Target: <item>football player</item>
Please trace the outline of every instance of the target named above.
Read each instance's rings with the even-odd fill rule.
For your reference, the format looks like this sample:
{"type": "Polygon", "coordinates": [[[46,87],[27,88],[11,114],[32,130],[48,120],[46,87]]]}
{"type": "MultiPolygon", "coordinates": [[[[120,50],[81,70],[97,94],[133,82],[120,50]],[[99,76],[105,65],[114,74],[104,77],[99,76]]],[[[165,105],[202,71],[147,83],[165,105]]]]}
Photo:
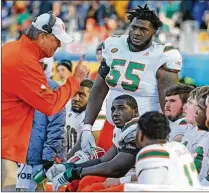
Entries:
{"type": "Polygon", "coordinates": [[[187,101],[189,94],[194,88],[194,87],[189,85],[183,84],[176,84],[178,85],[171,86],[166,92],[165,103],[164,112],[165,116],[169,119],[169,123],[170,125],[171,131],[169,135],[169,141],[176,141],[180,142],[186,130],[188,129],[189,125],[185,122],[183,107],[187,101]]]}
{"type": "Polygon", "coordinates": [[[204,184],[206,184],[205,179],[207,182],[209,186],[209,179],[208,181],[209,175],[208,171],[209,169],[209,127],[206,126],[206,108],[207,108],[206,104],[206,100],[209,95],[209,87],[207,86],[208,87],[203,87],[201,88],[199,93],[196,97],[197,103],[197,114],[196,119],[197,125],[199,130],[203,130],[207,132],[206,133],[196,146],[195,153],[194,151],[193,157],[194,155],[194,160],[197,170],[199,174],[199,180],[204,184]]]}
{"type": "Polygon", "coordinates": [[[172,44],[162,44],[152,41],[157,31],[162,25],[162,23],[153,11],[150,11],[146,4],[144,8],[140,6],[128,12],[130,23],[129,35],[113,36],[106,39],[103,44],[102,54],[103,58],[99,69],[99,73],[92,89],[87,107],[87,112],[85,117],[81,135],[81,147],[88,150],[89,144],[93,143],[94,139],[91,132],[93,124],[99,112],[103,102],[109,90],[109,94],[107,98],[107,119],[109,123],[113,125],[113,121],[111,117],[111,105],[113,100],[118,96],[125,94],[130,94],[137,100],[139,112],[142,114],[148,111],[155,110],[159,111],[164,108],[165,102],[165,92],[169,87],[178,83],[178,73],[182,67],[182,58],[178,50],[172,44]]]}
{"type": "MultiPolygon", "coordinates": [[[[81,128],[82,128],[85,115],[86,111],[86,107],[87,105],[90,92],[93,85],[93,81],[86,79],[80,84],[81,86],[78,92],[75,94],[70,103],[69,111],[66,114],[66,127],[68,147],[68,150],[71,150],[73,147],[73,150],[69,152],[68,157],[69,158],[73,156],[75,152],[80,150],[80,142],[78,142],[79,136],[81,132],[81,128]],[[77,145],[76,146],[76,147],[73,146],[77,145]]],[[[101,129],[106,117],[105,114],[106,114],[106,110],[105,106],[103,106],[93,126],[93,131],[97,131],[101,129]]],[[[91,146],[94,147],[96,146],[91,146]]]]}
{"type": "MultiPolygon", "coordinates": [[[[73,164],[69,163],[64,165],[60,164],[55,165],[50,168],[47,174],[47,177],[52,180],[53,184],[55,190],[69,182],[74,180],[83,178],[78,186],[85,187],[91,185],[96,182],[104,182],[107,177],[113,177],[115,178],[122,177],[126,174],[129,176],[136,172],[132,168],[135,162],[135,157],[138,152],[138,147],[137,149],[135,144],[136,130],[136,119],[132,119],[138,117],[138,110],[136,100],[132,96],[128,95],[122,95],[115,98],[112,105],[111,110],[112,117],[115,125],[114,131],[113,144],[109,151],[105,155],[99,159],[92,160],[79,164],[73,164]],[[98,176],[104,176],[102,178],[98,176]],[[84,182],[84,186],[82,185],[84,182]]],[[[125,182],[123,178],[121,182],[125,182]]],[[[131,179],[128,178],[130,183],[131,179]]]]}
{"type": "Polygon", "coordinates": [[[137,155],[135,169],[136,167],[136,174],[138,179],[138,183],[143,184],[167,185],[171,185],[180,187],[199,186],[198,176],[192,156],[184,145],[178,142],[167,142],[166,140],[168,135],[170,131],[169,123],[166,117],[162,114],[158,112],[148,112],[141,116],[138,122],[138,130],[136,139],[137,147],[142,148],[137,155]]]}
{"type": "Polygon", "coordinates": [[[191,123],[193,126],[194,127],[190,130],[187,130],[184,135],[181,141],[187,148],[190,152],[190,153],[194,154],[197,147],[197,145],[204,137],[207,133],[207,129],[203,123],[197,123],[198,102],[197,99],[198,98],[203,95],[203,93],[207,92],[208,88],[209,87],[197,87],[190,93],[189,97],[185,106],[185,119],[187,123],[191,123]]]}
{"type": "Polygon", "coordinates": [[[65,126],[67,134],[67,142],[68,152],[74,146],[78,139],[81,132],[81,130],[83,123],[86,111],[86,108],[90,93],[91,89],[93,85],[93,81],[85,79],[80,85],[80,89],[76,92],[71,101],[71,105],[70,109],[71,109],[66,115],[66,126],[65,126]]]}

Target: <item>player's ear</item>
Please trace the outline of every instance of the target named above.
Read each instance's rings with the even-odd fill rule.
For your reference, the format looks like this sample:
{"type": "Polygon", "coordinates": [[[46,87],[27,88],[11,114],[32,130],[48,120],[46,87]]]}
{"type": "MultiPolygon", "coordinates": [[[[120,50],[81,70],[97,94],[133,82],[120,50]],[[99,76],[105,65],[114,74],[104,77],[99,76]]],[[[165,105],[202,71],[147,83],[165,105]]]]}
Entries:
{"type": "Polygon", "coordinates": [[[134,118],[139,117],[138,109],[137,108],[133,110],[133,116],[134,118]]]}

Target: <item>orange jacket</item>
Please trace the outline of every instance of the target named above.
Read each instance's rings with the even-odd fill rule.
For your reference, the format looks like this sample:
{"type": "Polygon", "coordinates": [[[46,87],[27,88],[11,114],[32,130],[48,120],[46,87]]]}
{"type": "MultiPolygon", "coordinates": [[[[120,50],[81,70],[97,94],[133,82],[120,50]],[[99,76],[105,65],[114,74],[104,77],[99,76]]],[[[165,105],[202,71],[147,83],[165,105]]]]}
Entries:
{"type": "Polygon", "coordinates": [[[2,46],[2,158],[23,163],[25,162],[31,131],[34,111],[36,109],[49,116],[59,112],[64,107],[67,102],[75,93],[79,89],[80,85],[73,77],[69,77],[65,84],[55,91],[52,91],[48,85],[45,77],[43,68],[39,62],[41,58],[45,57],[40,48],[32,41],[24,35],[17,41],[10,42],[2,46]]]}

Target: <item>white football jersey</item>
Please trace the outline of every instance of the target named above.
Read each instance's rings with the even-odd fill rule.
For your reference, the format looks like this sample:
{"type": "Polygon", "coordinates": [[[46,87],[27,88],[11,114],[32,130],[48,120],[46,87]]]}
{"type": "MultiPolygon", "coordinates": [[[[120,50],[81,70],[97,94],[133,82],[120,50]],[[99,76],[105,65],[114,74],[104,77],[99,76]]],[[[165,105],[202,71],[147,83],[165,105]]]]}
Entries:
{"type": "Polygon", "coordinates": [[[207,133],[207,131],[201,130],[200,130],[195,126],[191,127],[193,128],[187,130],[184,135],[181,141],[181,143],[185,145],[191,154],[193,154],[194,153],[198,143],[202,140],[207,133]]]}
{"type": "Polygon", "coordinates": [[[209,174],[208,172],[209,170],[209,132],[207,132],[204,136],[198,143],[195,150],[194,155],[193,153],[194,161],[195,165],[199,174],[199,180],[201,181],[206,178],[209,174]]]}
{"type": "Polygon", "coordinates": [[[173,122],[171,121],[169,121],[169,125],[171,130],[169,134],[169,141],[174,141],[176,136],[180,135],[184,136],[184,135],[186,131],[191,129],[192,125],[187,123],[185,120],[185,118],[181,118],[173,122]]]}
{"type": "MultiPolygon", "coordinates": [[[[165,185],[172,185],[181,187],[198,186],[199,186],[199,184],[198,175],[191,155],[185,146],[180,143],[176,142],[167,142],[169,143],[161,144],[157,144],[149,145],[141,149],[136,158],[136,166],[135,164],[136,172],[137,176],[139,177],[142,172],[143,174],[143,170],[150,170],[158,168],[167,168],[167,174],[166,176],[162,176],[164,180],[163,183],[165,185]]],[[[160,177],[161,173],[159,173],[160,177]]]]}
{"type": "MultiPolygon", "coordinates": [[[[68,110],[66,114],[66,123],[65,127],[67,135],[67,138],[68,150],[72,148],[75,144],[79,138],[82,128],[84,124],[85,114],[86,114],[86,110],[82,111],[81,113],[77,113],[75,112],[71,109],[72,107],[70,103],[68,105],[68,110]]],[[[92,131],[97,131],[102,129],[105,121],[106,119],[106,100],[104,100],[102,107],[92,128],[92,131]]]]}
{"type": "Polygon", "coordinates": [[[75,144],[79,138],[81,131],[82,128],[84,124],[84,120],[86,111],[82,111],[81,113],[77,113],[71,110],[67,115],[66,113],[66,123],[65,127],[67,135],[67,150],[72,149],[72,148],[75,144]]]}
{"type": "Polygon", "coordinates": [[[113,136],[112,143],[116,146],[117,150],[119,147],[119,143],[122,133],[122,129],[121,128],[117,128],[115,125],[113,132],[113,136]]]}
{"type": "Polygon", "coordinates": [[[127,122],[123,128],[117,128],[116,125],[113,131],[113,137],[112,142],[117,148],[119,152],[120,150],[124,144],[127,144],[133,141],[135,141],[137,129],[137,124],[138,118],[134,118],[127,122]]]}
{"type": "Polygon", "coordinates": [[[155,42],[148,48],[142,51],[138,52],[130,52],[127,42],[128,35],[124,35],[120,36],[113,36],[106,39],[104,43],[102,54],[105,59],[107,64],[111,68],[105,80],[110,89],[108,98],[107,103],[107,119],[110,123],[114,125],[111,116],[111,111],[112,101],[118,96],[124,94],[129,94],[135,98],[138,104],[138,108],[140,115],[141,115],[148,111],[154,110],[161,111],[158,94],[157,80],[156,75],[157,70],[164,64],[166,64],[167,68],[178,70],[181,70],[182,66],[182,58],[178,50],[175,49],[172,45],[168,44],[163,45],[155,42]]]}
{"type": "MultiPolygon", "coordinates": [[[[113,137],[112,141],[113,143],[116,147],[119,153],[120,152],[124,152],[132,154],[136,156],[139,150],[138,149],[136,146],[135,142],[137,126],[137,118],[133,118],[133,119],[126,123],[124,127],[123,128],[119,128],[115,127],[113,133],[113,137]]],[[[125,176],[135,175],[135,169],[134,167],[130,169],[125,176]]]]}

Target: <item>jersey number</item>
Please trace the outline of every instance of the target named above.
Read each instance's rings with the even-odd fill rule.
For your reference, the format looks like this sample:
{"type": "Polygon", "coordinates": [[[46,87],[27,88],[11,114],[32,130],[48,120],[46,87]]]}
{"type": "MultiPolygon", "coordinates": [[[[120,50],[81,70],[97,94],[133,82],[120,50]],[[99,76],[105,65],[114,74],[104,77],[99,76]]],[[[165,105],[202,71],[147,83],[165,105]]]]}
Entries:
{"type": "MultiPolygon", "coordinates": [[[[185,175],[187,178],[190,186],[193,186],[193,183],[192,178],[189,171],[188,166],[186,164],[182,167],[184,167],[184,171],[185,175]]],[[[196,171],[196,167],[195,167],[194,163],[190,163],[190,167],[192,172],[195,172],[196,171]]]]}
{"type": "MultiPolygon", "coordinates": [[[[143,64],[130,61],[126,69],[125,75],[125,79],[122,81],[121,85],[123,89],[128,91],[135,92],[137,89],[138,91],[140,79],[139,74],[133,71],[136,70],[144,71],[145,65],[143,64]],[[130,82],[131,80],[131,84],[130,82]]],[[[126,60],[118,59],[114,59],[111,65],[111,70],[109,75],[107,76],[106,81],[110,86],[115,87],[117,84],[121,76],[121,74],[119,70],[114,69],[115,66],[125,66],[126,62],[126,60]]]]}
{"type": "Polygon", "coordinates": [[[67,142],[68,150],[71,149],[72,149],[72,148],[75,144],[77,141],[77,133],[76,129],[72,127],[69,125],[67,125],[66,129],[67,127],[67,142]]]}

